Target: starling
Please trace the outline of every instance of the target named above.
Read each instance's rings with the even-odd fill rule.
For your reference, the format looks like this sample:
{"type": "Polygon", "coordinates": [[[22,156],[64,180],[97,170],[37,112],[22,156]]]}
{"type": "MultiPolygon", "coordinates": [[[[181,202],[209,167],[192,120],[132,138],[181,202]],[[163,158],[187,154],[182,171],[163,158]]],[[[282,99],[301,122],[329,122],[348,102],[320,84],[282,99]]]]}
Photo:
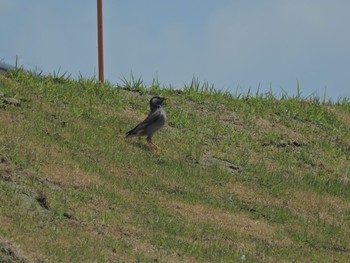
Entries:
{"type": "Polygon", "coordinates": [[[150,111],[148,115],[145,120],[140,123],[134,128],[126,133],[126,138],[135,137],[147,136],[147,141],[150,146],[154,151],[159,152],[161,148],[152,142],[152,138],[153,134],[164,126],[166,118],[166,114],[161,104],[168,98],[159,96],[155,96],[150,99],[150,111]]]}

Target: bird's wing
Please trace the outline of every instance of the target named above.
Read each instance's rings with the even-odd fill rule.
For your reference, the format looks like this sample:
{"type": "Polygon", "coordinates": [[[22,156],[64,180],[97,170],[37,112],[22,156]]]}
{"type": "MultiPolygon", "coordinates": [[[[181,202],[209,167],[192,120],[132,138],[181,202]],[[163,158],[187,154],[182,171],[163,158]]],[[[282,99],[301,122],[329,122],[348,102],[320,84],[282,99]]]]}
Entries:
{"type": "Polygon", "coordinates": [[[160,119],[161,115],[162,114],[158,111],[153,111],[155,112],[152,112],[147,116],[145,120],[140,123],[133,129],[126,133],[129,135],[137,134],[145,129],[149,126],[156,122],[160,119]]]}
{"type": "Polygon", "coordinates": [[[161,116],[161,111],[158,109],[154,111],[149,113],[149,114],[146,118],[142,123],[147,123],[151,124],[157,121],[161,116]]]}
{"type": "Polygon", "coordinates": [[[145,120],[140,123],[137,127],[142,127],[146,128],[147,126],[151,125],[156,122],[158,121],[161,116],[161,115],[160,111],[155,111],[151,113],[150,113],[145,120]]]}

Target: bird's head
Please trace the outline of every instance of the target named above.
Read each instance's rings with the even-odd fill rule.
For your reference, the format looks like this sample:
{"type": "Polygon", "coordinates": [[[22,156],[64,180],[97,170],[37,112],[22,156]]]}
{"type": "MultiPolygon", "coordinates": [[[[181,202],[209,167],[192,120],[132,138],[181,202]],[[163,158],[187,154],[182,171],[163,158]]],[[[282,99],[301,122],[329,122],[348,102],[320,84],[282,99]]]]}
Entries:
{"type": "Polygon", "coordinates": [[[150,106],[151,110],[161,107],[163,102],[167,99],[166,97],[156,96],[155,96],[151,98],[150,101],[150,106]]]}

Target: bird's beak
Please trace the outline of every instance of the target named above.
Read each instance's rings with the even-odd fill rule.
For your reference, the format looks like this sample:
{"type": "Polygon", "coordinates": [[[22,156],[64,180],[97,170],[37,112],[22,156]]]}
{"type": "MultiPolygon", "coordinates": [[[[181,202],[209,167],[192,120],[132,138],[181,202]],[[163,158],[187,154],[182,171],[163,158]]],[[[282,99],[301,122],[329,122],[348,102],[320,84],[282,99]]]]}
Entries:
{"type": "Polygon", "coordinates": [[[163,97],[163,100],[170,100],[170,97],[163,97]]]}

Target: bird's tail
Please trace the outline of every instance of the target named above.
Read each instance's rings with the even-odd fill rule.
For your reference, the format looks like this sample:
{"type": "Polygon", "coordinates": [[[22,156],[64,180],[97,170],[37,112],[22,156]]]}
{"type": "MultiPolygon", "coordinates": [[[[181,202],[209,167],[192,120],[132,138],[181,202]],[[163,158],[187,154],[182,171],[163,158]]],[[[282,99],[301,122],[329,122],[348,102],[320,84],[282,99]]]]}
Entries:
{"type": "Polygon", "coordinates": [[[137,134],[134,133],[135,129],[133,129],[127,132],[126,133],[126,137],[124,138],[127,138],[135,136],[137,134]]]}

